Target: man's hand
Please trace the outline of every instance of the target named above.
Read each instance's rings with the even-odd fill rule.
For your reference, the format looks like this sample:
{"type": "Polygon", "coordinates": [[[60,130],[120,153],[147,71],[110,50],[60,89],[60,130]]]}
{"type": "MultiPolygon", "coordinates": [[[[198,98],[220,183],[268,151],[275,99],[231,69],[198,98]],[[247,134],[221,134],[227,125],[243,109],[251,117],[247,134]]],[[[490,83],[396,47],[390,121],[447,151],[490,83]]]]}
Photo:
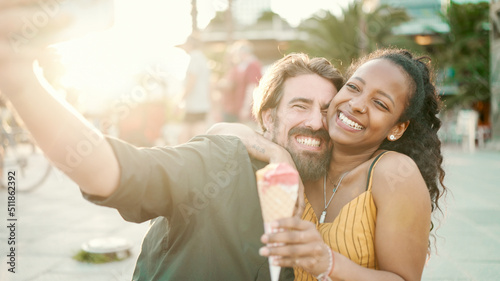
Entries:
{"type": "Polygon", "coordinates": [[[53,90],[48,83],[42,83],[35,74],[33,70],[33,62],[35,58],[39,58],[51,43],[50,38],[58,38],[54,34],[66,25],[68,17],[61,12],[60,1],[38,0],[2,0],[0,6],[0,90],[10,101],[39,146],[56,166],[61,168],[85,193],[103,197],[110,196],[118,186],[120,172],[117,160],[109,143],[104,140],[104,136],[98,131],[69,105],[61,101],[51,94],[53,90]],[[88,149],[78,155],[79,162],[75,163],[69,151],[77,151],[84,144],[88,149]],[[50,2],[54,6],[47,6],[50,2]]]}
{"type": "Polygon", "coordinates": [[[27,81],[33,81],[33,76],[32,65],[34,60],[42,56],[46,47],[52,43],[49,35],[63,29],[69,18],[60,12],[59,1],[23,0],[10,0],[0,2],[0,90],[7,96],[20,92],[23,83],[27,83],[27,81]]]}
{"type": "Polygon", "coordinates": [[[53,43],[50,39],[52,34],[64,28],[71,19],[61,12],[61,4],[57,1],[27,0],[10,0],[0,2],[0,64],[14,59],[24,58],[33,59],[42,50],[47,46],[53,43]]]}

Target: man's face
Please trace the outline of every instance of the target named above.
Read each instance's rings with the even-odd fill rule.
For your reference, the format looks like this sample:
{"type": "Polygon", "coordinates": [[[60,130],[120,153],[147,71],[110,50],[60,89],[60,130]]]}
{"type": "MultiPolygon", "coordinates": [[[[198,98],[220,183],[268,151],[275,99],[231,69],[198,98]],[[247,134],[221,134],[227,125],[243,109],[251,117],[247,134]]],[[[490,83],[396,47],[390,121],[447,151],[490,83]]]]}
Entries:
{"type": "Polygon", "coordinates": [[[326,115],[330,101],[337,92],[336,88],[330,81],[315,74],[306,74],[287,79],[284,84],[283,96],[276,110],[275,117],[270,109],[263,113],[264,124],[269,128],[272,140],[289,151],[295,163],[303,181],[317,180],[325,174],[330,159],[331,151],[330,137],[327,130],[326,115]]]}

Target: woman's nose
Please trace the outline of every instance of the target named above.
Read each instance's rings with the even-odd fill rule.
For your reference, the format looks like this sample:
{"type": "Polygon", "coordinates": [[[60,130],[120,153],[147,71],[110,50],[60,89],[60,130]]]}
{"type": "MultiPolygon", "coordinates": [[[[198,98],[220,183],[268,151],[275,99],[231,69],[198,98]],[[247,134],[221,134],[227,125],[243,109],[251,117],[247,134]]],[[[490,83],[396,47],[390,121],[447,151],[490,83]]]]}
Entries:
{"type": "Polygon", "coordinates": [[[366,113],[367,108],[366,103],[366,102],[363,97],[353,97],[349,102],[349,104],[353,112],[366,113]]]}

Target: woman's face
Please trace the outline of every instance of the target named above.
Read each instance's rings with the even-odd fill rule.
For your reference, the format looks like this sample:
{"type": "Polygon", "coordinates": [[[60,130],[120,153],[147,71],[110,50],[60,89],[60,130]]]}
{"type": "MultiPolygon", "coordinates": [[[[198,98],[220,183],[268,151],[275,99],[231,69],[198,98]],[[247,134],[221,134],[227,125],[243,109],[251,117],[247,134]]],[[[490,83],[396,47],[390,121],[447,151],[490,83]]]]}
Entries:
{"type": "Polygon", "coordinates": [[[406,126],[397,123],[405,108],[409,92],[408,78],[399,66],[386,59],[376,59],[367,62],[360,67],[356,71],[333,99],[328,110],[329,133],[334,143],[343,144],[360,144],[368,148],[378,147],[385,138],[402,130],[396,137],[401,136],[406,126]]]}

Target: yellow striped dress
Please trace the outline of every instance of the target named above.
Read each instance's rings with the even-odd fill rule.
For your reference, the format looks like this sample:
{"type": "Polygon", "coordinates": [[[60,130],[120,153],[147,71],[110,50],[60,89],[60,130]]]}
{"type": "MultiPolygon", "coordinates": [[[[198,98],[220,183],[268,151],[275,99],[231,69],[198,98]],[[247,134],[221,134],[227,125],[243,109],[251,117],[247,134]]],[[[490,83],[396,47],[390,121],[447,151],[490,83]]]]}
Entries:
{"type": "MultiPolygon", "coordinates": [[[[305,197],[305,202],[306,206],[301,219],[315,223],[317,228],[326,244],[330,246],[332,250],[337,252],[347,257],[354,262],[364,267],[374,269],[378,269],[374,245],[375,225],[377,213],[376,207],[372,195],[372,171],[379,159],[386,152],[383,152],[376,157],[369,170],[366,191],[361,194],[342,207],[340,212],[333,222],[320,224],[309,201],[305,197]]],[[[295,280],[302,281],[313,281],[317,279],[309,273],[298,267],[294,267],[295,280]]]]}

